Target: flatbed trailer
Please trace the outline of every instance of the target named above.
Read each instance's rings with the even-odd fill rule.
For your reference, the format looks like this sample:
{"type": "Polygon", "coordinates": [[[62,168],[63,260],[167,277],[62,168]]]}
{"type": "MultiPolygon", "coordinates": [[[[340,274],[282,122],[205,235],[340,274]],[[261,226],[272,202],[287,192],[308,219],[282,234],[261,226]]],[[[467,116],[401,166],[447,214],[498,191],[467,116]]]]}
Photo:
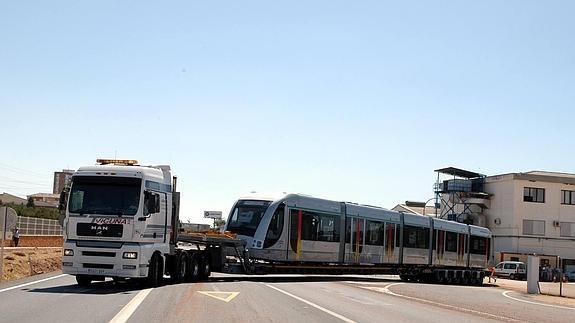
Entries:
{"type": "MultiPolygon", "coordinates": [[[[251,257],[244,241],[236,238],[231,234],[203,233],[194,233],[192,234],[182,234],[178,236],[179,246],[177,253],[195,253],[209,264],[210,271],[233,274],[261,275],[270,274],[320,274],[325,275],[366,274],[380,274],[399,275],[403,281],[438,281],[444,283],[465,283],[459,279],[465,277],[470,270],[466,268],[431,268],[427,266],[355,264],[298,262],[271,262],[251,257]]],[[[481,281],[489,273],[485,271],[476,271],[475,273],[481,281]]]]}

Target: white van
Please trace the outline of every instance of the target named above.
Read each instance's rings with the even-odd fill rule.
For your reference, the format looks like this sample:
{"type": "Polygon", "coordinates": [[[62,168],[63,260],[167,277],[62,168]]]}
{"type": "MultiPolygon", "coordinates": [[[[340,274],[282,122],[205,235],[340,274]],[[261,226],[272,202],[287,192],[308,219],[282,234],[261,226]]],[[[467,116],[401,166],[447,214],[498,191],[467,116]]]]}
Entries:
{"type": "Polygon", "coordinates": [[[494,275],[498,277],[507,277],[510,279],[524,279],[526,276],[526,267],[523,262],[513,261],[505,261],[501,262],[495,266],[495,271],[494,275]]]}

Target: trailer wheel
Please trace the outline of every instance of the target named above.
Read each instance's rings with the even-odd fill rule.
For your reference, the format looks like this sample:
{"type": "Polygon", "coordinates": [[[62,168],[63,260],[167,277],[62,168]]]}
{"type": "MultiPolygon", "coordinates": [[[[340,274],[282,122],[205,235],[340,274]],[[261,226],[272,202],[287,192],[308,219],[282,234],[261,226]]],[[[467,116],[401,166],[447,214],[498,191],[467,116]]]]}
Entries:
{"type": "Polygon", "coordinates": [[[200,271],[200,279],[206,279],[210,276],[211,272],[211,270],[209,258],[205,257],[202,260],[200,271]]]}
{"type": "Polygon", "coordinates": [[[147,283],[150,287],[157,287],[161,285],[163,278],[163,266],[161,257],[156,253],[151,258],[148,272],[147,283]]]}
{"type": "Polygon", "coordinates": [[[92,281],[92,279],[90,276],[84,275],[76,275],[76,278],[75,276],[78,285],[84,287],[86,287],[90,285],[92,281]]]}
{"type": "Polygon", "coordinates": [[[188,273],[188,258],[186,252],[181,252],[183,253],[180,253],[176,262],[176,266],[174,272],[173,272],[171,277],[173,282],[176,283],[180,283],[184,281],[185,280],[188,273]]]}
{"type": "Polygon", "coordinates": [[[197,256],[193,255],[192,255],[189,260],[189,271],[188,275],[187,280],[191,281],[195,281],[199,279],[200,271],[200,265],[198,261],[197,256]]]}

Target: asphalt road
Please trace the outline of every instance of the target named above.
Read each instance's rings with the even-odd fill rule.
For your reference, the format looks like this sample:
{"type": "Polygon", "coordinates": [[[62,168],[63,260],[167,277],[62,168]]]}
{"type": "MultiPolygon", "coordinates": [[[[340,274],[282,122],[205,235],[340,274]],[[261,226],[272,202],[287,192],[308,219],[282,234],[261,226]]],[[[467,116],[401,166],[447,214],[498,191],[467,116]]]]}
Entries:
{"type": "Polygon", "coordinates": [[[474,287],[408,283],[402,283],[393,276],[270,276],[233,276],[216,274],[207,282],[171,285],[150,289],[133,284],[106,282],[95,283],[89,288],[77,287],[73,277],[57,273],[1,285],[0,290],[0,322],[133,322],[216,322],[220,321],[251,322],[439,322],[453,321],[474,322],[498,321],[519,322],[572,322],[575,307],[542,302],[538,299],[521,293],[494,287],[474,287]]]}

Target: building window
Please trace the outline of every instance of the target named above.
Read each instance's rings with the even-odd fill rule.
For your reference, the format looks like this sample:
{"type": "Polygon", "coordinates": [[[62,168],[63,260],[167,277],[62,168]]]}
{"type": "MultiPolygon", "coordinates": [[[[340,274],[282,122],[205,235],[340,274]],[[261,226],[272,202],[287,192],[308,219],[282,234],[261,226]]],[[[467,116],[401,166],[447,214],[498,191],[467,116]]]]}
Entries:
{"type": "Polygon", "coordinates": [[[560,222],[560,236],[563,237],[575,237],[575,223],[571,222],[560,222]]]}
{"type": "Polygon", "coordinates": [[[571,205],[575,205],[575,191],[563,190],[561,192],[561,204],[571,205]]]}
{"type": "Polygon", "coordinates": [[[541,220],[523,220],[523,234],[526,235],[535,235],[544,236],[545,234],[545,221],[541,220]]]}
{"type": "Polygon", "coordinates": [[[527,202],[531,202],[544,203],[545,201],[545,189],[541,188],[538,188],[524,187],[524,192],[523,201],[527,202]]]}

